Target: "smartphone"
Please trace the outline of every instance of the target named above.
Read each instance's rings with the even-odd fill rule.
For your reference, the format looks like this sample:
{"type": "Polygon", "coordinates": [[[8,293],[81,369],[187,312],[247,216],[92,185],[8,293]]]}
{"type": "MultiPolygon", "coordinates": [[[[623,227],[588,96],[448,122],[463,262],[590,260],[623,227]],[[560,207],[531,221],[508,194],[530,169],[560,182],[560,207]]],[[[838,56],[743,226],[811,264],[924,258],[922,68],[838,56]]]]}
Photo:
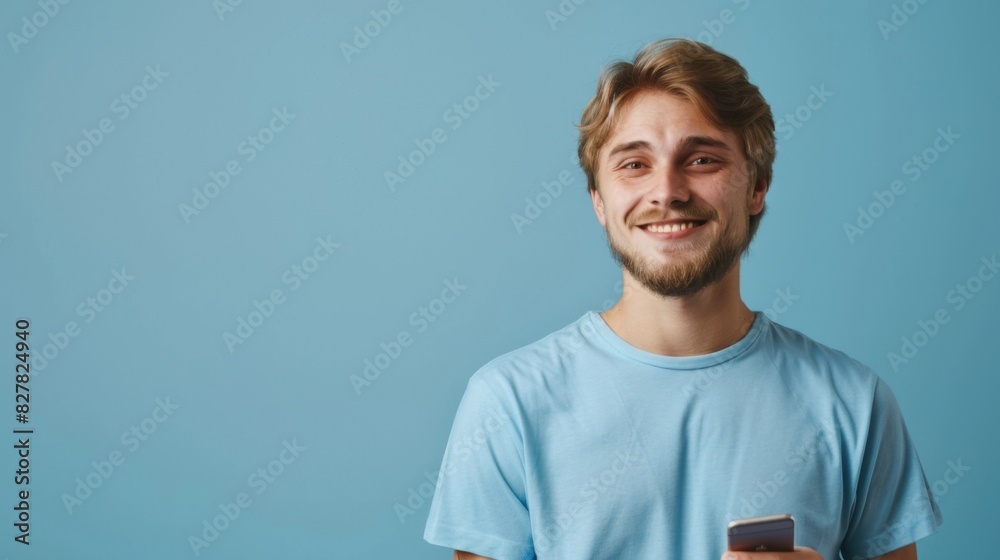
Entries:
{"type": "Polygon", "coordinates": [[[729,523],[727,528],[728,544],[728,551],[759,551],[790,552],[794,550],[794,518],[788,514],[774,515],[734,520],[729,523]]]}

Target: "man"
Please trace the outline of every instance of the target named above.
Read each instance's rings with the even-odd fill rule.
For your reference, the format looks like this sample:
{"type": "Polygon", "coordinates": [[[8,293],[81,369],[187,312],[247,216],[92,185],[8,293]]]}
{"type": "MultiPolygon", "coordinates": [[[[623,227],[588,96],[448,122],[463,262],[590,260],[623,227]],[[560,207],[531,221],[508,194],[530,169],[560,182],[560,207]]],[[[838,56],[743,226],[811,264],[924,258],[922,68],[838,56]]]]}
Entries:
{"type": "Polygon", "coordinates": [[[530,559],[837,559],[916,559],[915,541],[935,532],[943,521],[891,390],[869,367],[747,308],[740,296],[740,256],[746,253],[764,212],[775,153],[774,124],[770,108],[737,61],[693,40],[662,40],[641,49],[632,63],[618,62],[602,72],[595,96],[581,116],[579,153],[598,221],[606,230],[610,251],[623,268],[624,292],[615,306],[603,313],[591,311],[572,324],[536,342],[492,360],[472,376],[455,418],[425,532],[426,541],[455,549],[455,558],[530,559]],[[795,552],[727,552],[726,526],[732,519],[787,513],[795,517],[795,552]]]}

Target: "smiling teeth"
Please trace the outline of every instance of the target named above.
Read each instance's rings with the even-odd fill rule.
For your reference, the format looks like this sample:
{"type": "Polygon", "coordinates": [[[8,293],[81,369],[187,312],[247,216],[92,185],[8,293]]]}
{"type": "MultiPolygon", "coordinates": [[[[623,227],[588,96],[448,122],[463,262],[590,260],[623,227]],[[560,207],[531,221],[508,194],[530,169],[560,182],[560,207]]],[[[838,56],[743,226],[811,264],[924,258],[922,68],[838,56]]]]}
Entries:
{"type": "Polygon", "coordinates": [[[655,224],[646,226],[647,230],[656,233],[661,233],[674,232],[691,228],[695,226],[694,222],[688,222],[681,224],[673,224],[655,225],[655,224]]]}

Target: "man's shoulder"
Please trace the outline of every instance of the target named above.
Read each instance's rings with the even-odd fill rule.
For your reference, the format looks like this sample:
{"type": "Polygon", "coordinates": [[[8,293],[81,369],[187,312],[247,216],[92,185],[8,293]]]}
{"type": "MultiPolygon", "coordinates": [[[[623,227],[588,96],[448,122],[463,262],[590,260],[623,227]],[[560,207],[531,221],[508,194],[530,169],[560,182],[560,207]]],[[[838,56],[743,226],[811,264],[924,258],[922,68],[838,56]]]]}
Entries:
{"type": "Polygon", "coordinates": [[[839,382],[854,381],[873,388],[878,376],[873,368],[842,350],[817,340],[801,331],[768,319],[771,343],[769,347],[771,358],[779,366],[789,366],[794,364],[831,377],[831,379],[839,382]]]}
{"type": "Polygon", "coordinates": [[[523,382],[540,381],[541,376],[550,375],[553,371],[565,369],[566,360],[578,355],[579,351],[590,344],[595,333],[591,316],[592,312],[588,311],[578,319],[534,341],[504,353],[490,360],[476,371],[471,378],[471,382],[487,382],[491,385],[500,382],[518,384],[523,382]]]}

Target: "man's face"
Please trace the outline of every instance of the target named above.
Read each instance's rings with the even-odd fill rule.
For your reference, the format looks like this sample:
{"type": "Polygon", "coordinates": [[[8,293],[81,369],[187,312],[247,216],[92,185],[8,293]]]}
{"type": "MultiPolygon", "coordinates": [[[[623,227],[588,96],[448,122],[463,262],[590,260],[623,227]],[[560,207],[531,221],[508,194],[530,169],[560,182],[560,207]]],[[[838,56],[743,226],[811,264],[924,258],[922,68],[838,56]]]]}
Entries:
{"type": "Polygon", "coordinates": [[[749,217],[762,211],[767,186],[760,184],[751,190],[746,159],[737,133],[716,128],[690,101],[662,92],[641,92],[620,116],[616,128],[599,153],[596,181],[599,190],[592,192],[595,213],[606,232],[612,254],[628,273],[654,293],[674,297],[692,294],[721,279],[737,262],[749,244],[749,217]]]}

